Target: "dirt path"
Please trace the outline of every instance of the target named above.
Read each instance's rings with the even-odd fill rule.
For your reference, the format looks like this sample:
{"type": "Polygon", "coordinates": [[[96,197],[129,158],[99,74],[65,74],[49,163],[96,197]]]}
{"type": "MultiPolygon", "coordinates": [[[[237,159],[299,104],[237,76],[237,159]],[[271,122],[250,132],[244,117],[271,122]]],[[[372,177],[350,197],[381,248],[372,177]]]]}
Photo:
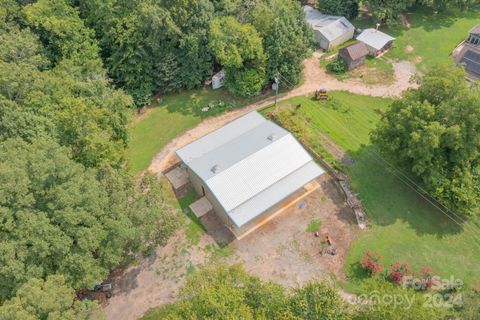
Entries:
{"type": "MultiPolygon", "coordinates": [[[[415,66],[407,61],[393,62],[395,81],[392,85],[384,86],[379,85],[369,86],[356,79],[349,79],[344,81],[340,81],[325,72],[325,71],[320,65],[319,60],[321,53],[315,52],[312,57],[304,61],[304,73],[305,81],[303,85],[279,96],[279,101],[293,97],[311,94],[320,88],[325,88],[329,90],[343,90],[358,94],[382,97],[399,97],[403,91],[415,85],[409,81],[415,73],[415,66]]],[[[175,151],[189,143],[223,126],[227,123],[247,113],[261,108],[271,104],[275,101],[273,96],[264,100],[219,116],[214,118],[206,119],[193,128],[183,133],[174,139],[163,148],[154,158],[148,169],[152,172],[157,173],[161,173],[170,167],[178,161],[175,151]]]]}

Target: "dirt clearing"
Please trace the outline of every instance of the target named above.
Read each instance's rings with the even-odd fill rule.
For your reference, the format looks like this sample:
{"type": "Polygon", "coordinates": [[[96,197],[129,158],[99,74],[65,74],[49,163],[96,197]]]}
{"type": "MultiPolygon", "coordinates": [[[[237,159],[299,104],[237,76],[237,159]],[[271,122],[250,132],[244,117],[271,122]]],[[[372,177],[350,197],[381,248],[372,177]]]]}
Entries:
{"type": "Polygon", "coordinates": [[[143,260],[138,266],[132,266],[114,280],[114,295],[105,308],[107,319],[124,320],[136,319],[150,308],[173,302],[188,273],[202,265],[206,265],[242,263],[246,270],[265,280],[271,280],[286,286],[298,286],[312,280],[321,279],[330,279],[333,275],[339,279],[345,279],[343,264],[347,250],[359,231],[351,210],[345,206],[343,197],[329,175],[325,174],[317,180],[320,187],[251,234],[240,240],[233,240],[229,238],[214,216],[205,217],[211,221],[204,221],[210,234],[203,234],[198,245],[192,245],[185,235],[183,229],[178,231],[165,247],[159,248],[150,258],[143,260]],[[320,255],[323,240],[326,235],[331,237],[337,250],[336,256],[320,255]],[[312,221],[320,221],[319,232],[321,237],[315,237],[313,233],[305,231],[312,221]],[[219,246],[217,242],[231,241],[228,246],[219,246]]]}

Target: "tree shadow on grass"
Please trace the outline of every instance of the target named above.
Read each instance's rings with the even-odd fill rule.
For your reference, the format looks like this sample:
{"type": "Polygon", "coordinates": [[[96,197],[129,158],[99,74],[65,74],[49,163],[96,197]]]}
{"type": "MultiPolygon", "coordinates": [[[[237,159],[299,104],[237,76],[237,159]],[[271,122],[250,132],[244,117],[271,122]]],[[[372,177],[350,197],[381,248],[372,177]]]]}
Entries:
{"type": "MultiPolygon", "coordinates": [[[[434,9],[417,6],[411,8],[405,15],[407,19],[411,24],[411,28],[422,28],[427,32],[450,27],[460,18],[466,18],[471,19],[475,18],[478,14],[479,7],[474,7],[469,10],[462,10],[455,8],[451,8],[445,11],[436,12],[434,9]]],[[[380,30],[385,32],[397,38],[401,36],[410,29],[402,25],[401,21],[393,21],[388,24],[380,26],[380,30]]],[[[363,13],[353,22],[357,27],[366,28],[374,28],[377,22],[372,16],[367,13],[363,13]]]]}
{"type": "Polygon", "coordinates": [[[405,172],[392,169],[385,163],[391,163],[370,146],[363,146],[356,152],[351,154],[355,160],[354,164],[346,168],[353,189],[358,193],[366,210],[369,222],[376,225],[385,226],[393,224],[398,220],[406,222],[420,235],[425,234],[431,234],[439,237],[463,232],[463,226],[455,223],[446,213],[439,210],[426,199],[416,192],[414,188],[406,184],[405,172]]]}
{"type": "Polygon", "coordinates": [[[203,87],[198,89],[186,90],[176,93],[167,95],[163,97],[158,107],[165,107],[171,113],[179,113],[186,116],[192,116],[203,120],[212,117],[217,116],[244,106],[263,100],[272,96],[272,91],[269,90],[264,93],[257,96],[248,98],[234,97],[224,88],[214,90],[210,88],[203,87]]]}

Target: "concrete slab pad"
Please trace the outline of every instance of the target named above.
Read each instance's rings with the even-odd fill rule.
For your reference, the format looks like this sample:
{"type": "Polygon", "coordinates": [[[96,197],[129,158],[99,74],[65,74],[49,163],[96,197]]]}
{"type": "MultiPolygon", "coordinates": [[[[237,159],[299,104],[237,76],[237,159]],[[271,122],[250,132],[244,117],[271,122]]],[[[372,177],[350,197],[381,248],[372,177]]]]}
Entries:
{"type": "Polygon", "coordinates": [[[191,204],[189,207],[195,215],[198,219],[199,218],[208,213],[214,210],[209,200],[205,197],[203,197],[191,204]]]}
{"type": "Polygon", "coordinates": [[[166,173],[165,176],[169,181],[174,189],[175,190],[177,190],[189,183],[189,178],[186,167],[185,169],[179,166],[178,166],[166,173]]]}

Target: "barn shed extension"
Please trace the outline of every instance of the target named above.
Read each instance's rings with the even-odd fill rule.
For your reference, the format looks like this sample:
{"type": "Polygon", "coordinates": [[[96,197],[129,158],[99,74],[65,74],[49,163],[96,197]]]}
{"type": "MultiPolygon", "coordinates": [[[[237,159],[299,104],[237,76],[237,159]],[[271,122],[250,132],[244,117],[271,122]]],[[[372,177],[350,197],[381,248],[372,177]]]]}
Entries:
{"type": "Polygon", "coordinates": [[[252,112],[178,150],[177,154],[186,167],[193,186],[197,192],[208,200],[217,215],[236,237],[240,238],[274,215],[286,201],[291,202],[303,192],[303,188],[326,171],[316,164],[304,148],[289,132],[272,122],[267,120],[256,112],[252,112]]]}
{"type": "Polygon", "coordinates": [[[319,43],[320,47],[325,50],[329,50],[353,38],[355,28],[345,17],[326,15],[315,9],[310,6],[304,6],[304,10],[306,14],[306,21],[312,28],[314,32],[315,41],[319,43]]]}

